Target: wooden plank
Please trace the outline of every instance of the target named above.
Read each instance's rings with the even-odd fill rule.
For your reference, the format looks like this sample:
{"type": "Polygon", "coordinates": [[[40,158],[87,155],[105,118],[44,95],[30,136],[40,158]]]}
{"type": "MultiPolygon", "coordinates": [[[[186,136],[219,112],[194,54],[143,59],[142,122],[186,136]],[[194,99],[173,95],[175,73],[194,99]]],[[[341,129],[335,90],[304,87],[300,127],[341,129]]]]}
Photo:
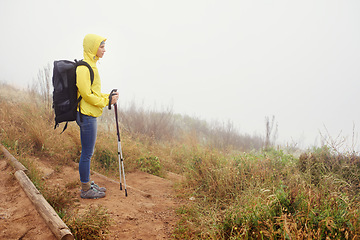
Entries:
{"type": "Polygon", "coordinates": [[[15,176],[18,181],[33,204],[39,213],[43,218],[50,229],[58,239],[65,240],[73,240],[74,238],[70,230],[47,201],[45,199],[42,195],[36,188],[32,182],[22,170],[15,171],[15,176]]]}
{"type": "Polygon", "coordinates": [[[3,152],[5,157],[9,160],[10,160],[10,164],[17,170],[21,170],[25,172],[26,173],[28,171],[16,158],[12,156],[4,146],[0,144],[1,149],[3,152]]]}

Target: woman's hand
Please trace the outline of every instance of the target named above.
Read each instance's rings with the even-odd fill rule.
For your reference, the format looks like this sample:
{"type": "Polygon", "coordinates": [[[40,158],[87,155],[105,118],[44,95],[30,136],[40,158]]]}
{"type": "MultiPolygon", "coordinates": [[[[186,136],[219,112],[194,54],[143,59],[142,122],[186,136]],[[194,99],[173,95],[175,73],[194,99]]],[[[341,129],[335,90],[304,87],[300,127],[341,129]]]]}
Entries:
{"type": "Polygon", "coordinates": [[[113,92],[112,95],[111,101],[111,105],[115,104],[118,100],[119,96],[119,93],[117,92],[113,92]]]}

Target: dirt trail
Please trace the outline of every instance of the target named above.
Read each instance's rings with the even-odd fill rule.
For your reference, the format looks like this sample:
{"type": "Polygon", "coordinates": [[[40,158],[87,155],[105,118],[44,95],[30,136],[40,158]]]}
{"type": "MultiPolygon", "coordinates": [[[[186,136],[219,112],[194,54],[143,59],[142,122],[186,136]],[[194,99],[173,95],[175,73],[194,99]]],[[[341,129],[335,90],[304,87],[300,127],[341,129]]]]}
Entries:
{"type": "MultiPolygon", "coordinates": [[[[177,175],[169,173],[167,179],[160,178],[155,176],[138,171],[133,173],[127,173],[126,177],[127,185],[128,197],[125,197],[124,190],[120,191],[118,182],[100,175],[93,173],[91,179],[101,186],[105,186],[108,189],[105,198],[95,200],[81,199],[79,195],[79,188],[73,189],[79,201],[78,209],[85,209],[89,206],[94,206],[101,205],[106,207],[112,220],[112,224],[107,239],[170,239],[174,226],[177,221],[175,211],[178,204],[174,197],[173,182],[181,180],[177,175]]],[[[0,191],[7,194],[0,194],[0,239],[55,239],[41,217],[36,211],[32,204],[25,194],[13,175],[14,170],[8,165],[6,159],[0,158],[0,182],[5,183],[0,185],[0,191]]],[[[59,171],[55,171],[45,162],[35,159],[39,168],[46,179],[47,184],[64,186],[67,183],[78,181],[78,171],[76,166],[65,166],[59,171]]]]}
{"type": "Polygon", "coordinates": [[[14,170],[0,154],[0,222],[0,239],[14,240],[23,239],[44,240],[42,239],[56,240],[55,236],[52,233],[23,190],[13,174],[14,170]]]}

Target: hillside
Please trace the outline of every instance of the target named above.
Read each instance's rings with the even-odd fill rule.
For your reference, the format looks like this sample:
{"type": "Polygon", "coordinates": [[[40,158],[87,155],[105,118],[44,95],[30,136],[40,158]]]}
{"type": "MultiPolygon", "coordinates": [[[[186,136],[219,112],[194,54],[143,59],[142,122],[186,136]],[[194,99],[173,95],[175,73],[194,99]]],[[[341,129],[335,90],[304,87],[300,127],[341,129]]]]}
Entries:
{"type": "MultiPolygon", "coordinates": [[[[232,130],[231,124],[212,125],[200,120],[174,114],[170,111],[157,111],[131,105],[120,109],[120,120],[126,177],[129,196],[125,197],[124,191],[119,190],[116,134],[112,112],[106,110],[99,120],[98,136],[92,163],[92,178],[101,185],[105,185],[108,189],[105,199],[91,200],[80,199],[77,165],[81,151],[78,126],[71,124],[65,132],[60,135],[61,129],[53,130],[53,115],[50,98],[33,91],[21,91],[3,86],[0,90],[0,141],[13,155],[29,169],[29,177],[78,239],[291,239],[360,239],[360,157],[356,151],[341,152],[332,146],[325,145],[294,155],[289,149],[275,148],[268,142],[264,145],[261,137],[242,134],[232,130]],[[109,233],[104,235],[104,229],[109,233]]],[[[4,223],[3,236],[25,239],[44,227],[33,212],[28,205],[19,205],[20,191],[14,180],[13,174],[0,155],[1,179],[7,183],[2,190],[7,193],[2,200],[6,203],[0,206],[4,223]],[[28,216],[37,223],[27,223],[28,216]],[[13,230],[15,226],[19,226],[20,231],[13,230]]]]}

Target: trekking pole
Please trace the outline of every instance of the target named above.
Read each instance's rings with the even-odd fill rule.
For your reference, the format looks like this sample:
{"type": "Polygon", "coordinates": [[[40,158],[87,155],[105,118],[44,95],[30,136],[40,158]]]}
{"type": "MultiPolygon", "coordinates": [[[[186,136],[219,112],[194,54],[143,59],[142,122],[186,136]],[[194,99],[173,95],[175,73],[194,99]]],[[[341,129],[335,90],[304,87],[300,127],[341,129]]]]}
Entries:
{"type": "MultiPolygon", "coordinates": [[[[121,141],[119,127],[118,120],[117,103],[115,103],[114,106],[115,116],[117,132],[118,146],[118,157],[119,171],[120,189],[121,191],[122,189],[122,174],[123,176],[125,193],[126,198],[128,196],[127,192],[127,188],[126,183],[124,165],[123,160],[123,156],[121,146],[121,141]]],[[[111,109],[111,101],[112,93],[118,91],[115,89],[110,93],[109,100],[109,109],[111,109]]]]}

